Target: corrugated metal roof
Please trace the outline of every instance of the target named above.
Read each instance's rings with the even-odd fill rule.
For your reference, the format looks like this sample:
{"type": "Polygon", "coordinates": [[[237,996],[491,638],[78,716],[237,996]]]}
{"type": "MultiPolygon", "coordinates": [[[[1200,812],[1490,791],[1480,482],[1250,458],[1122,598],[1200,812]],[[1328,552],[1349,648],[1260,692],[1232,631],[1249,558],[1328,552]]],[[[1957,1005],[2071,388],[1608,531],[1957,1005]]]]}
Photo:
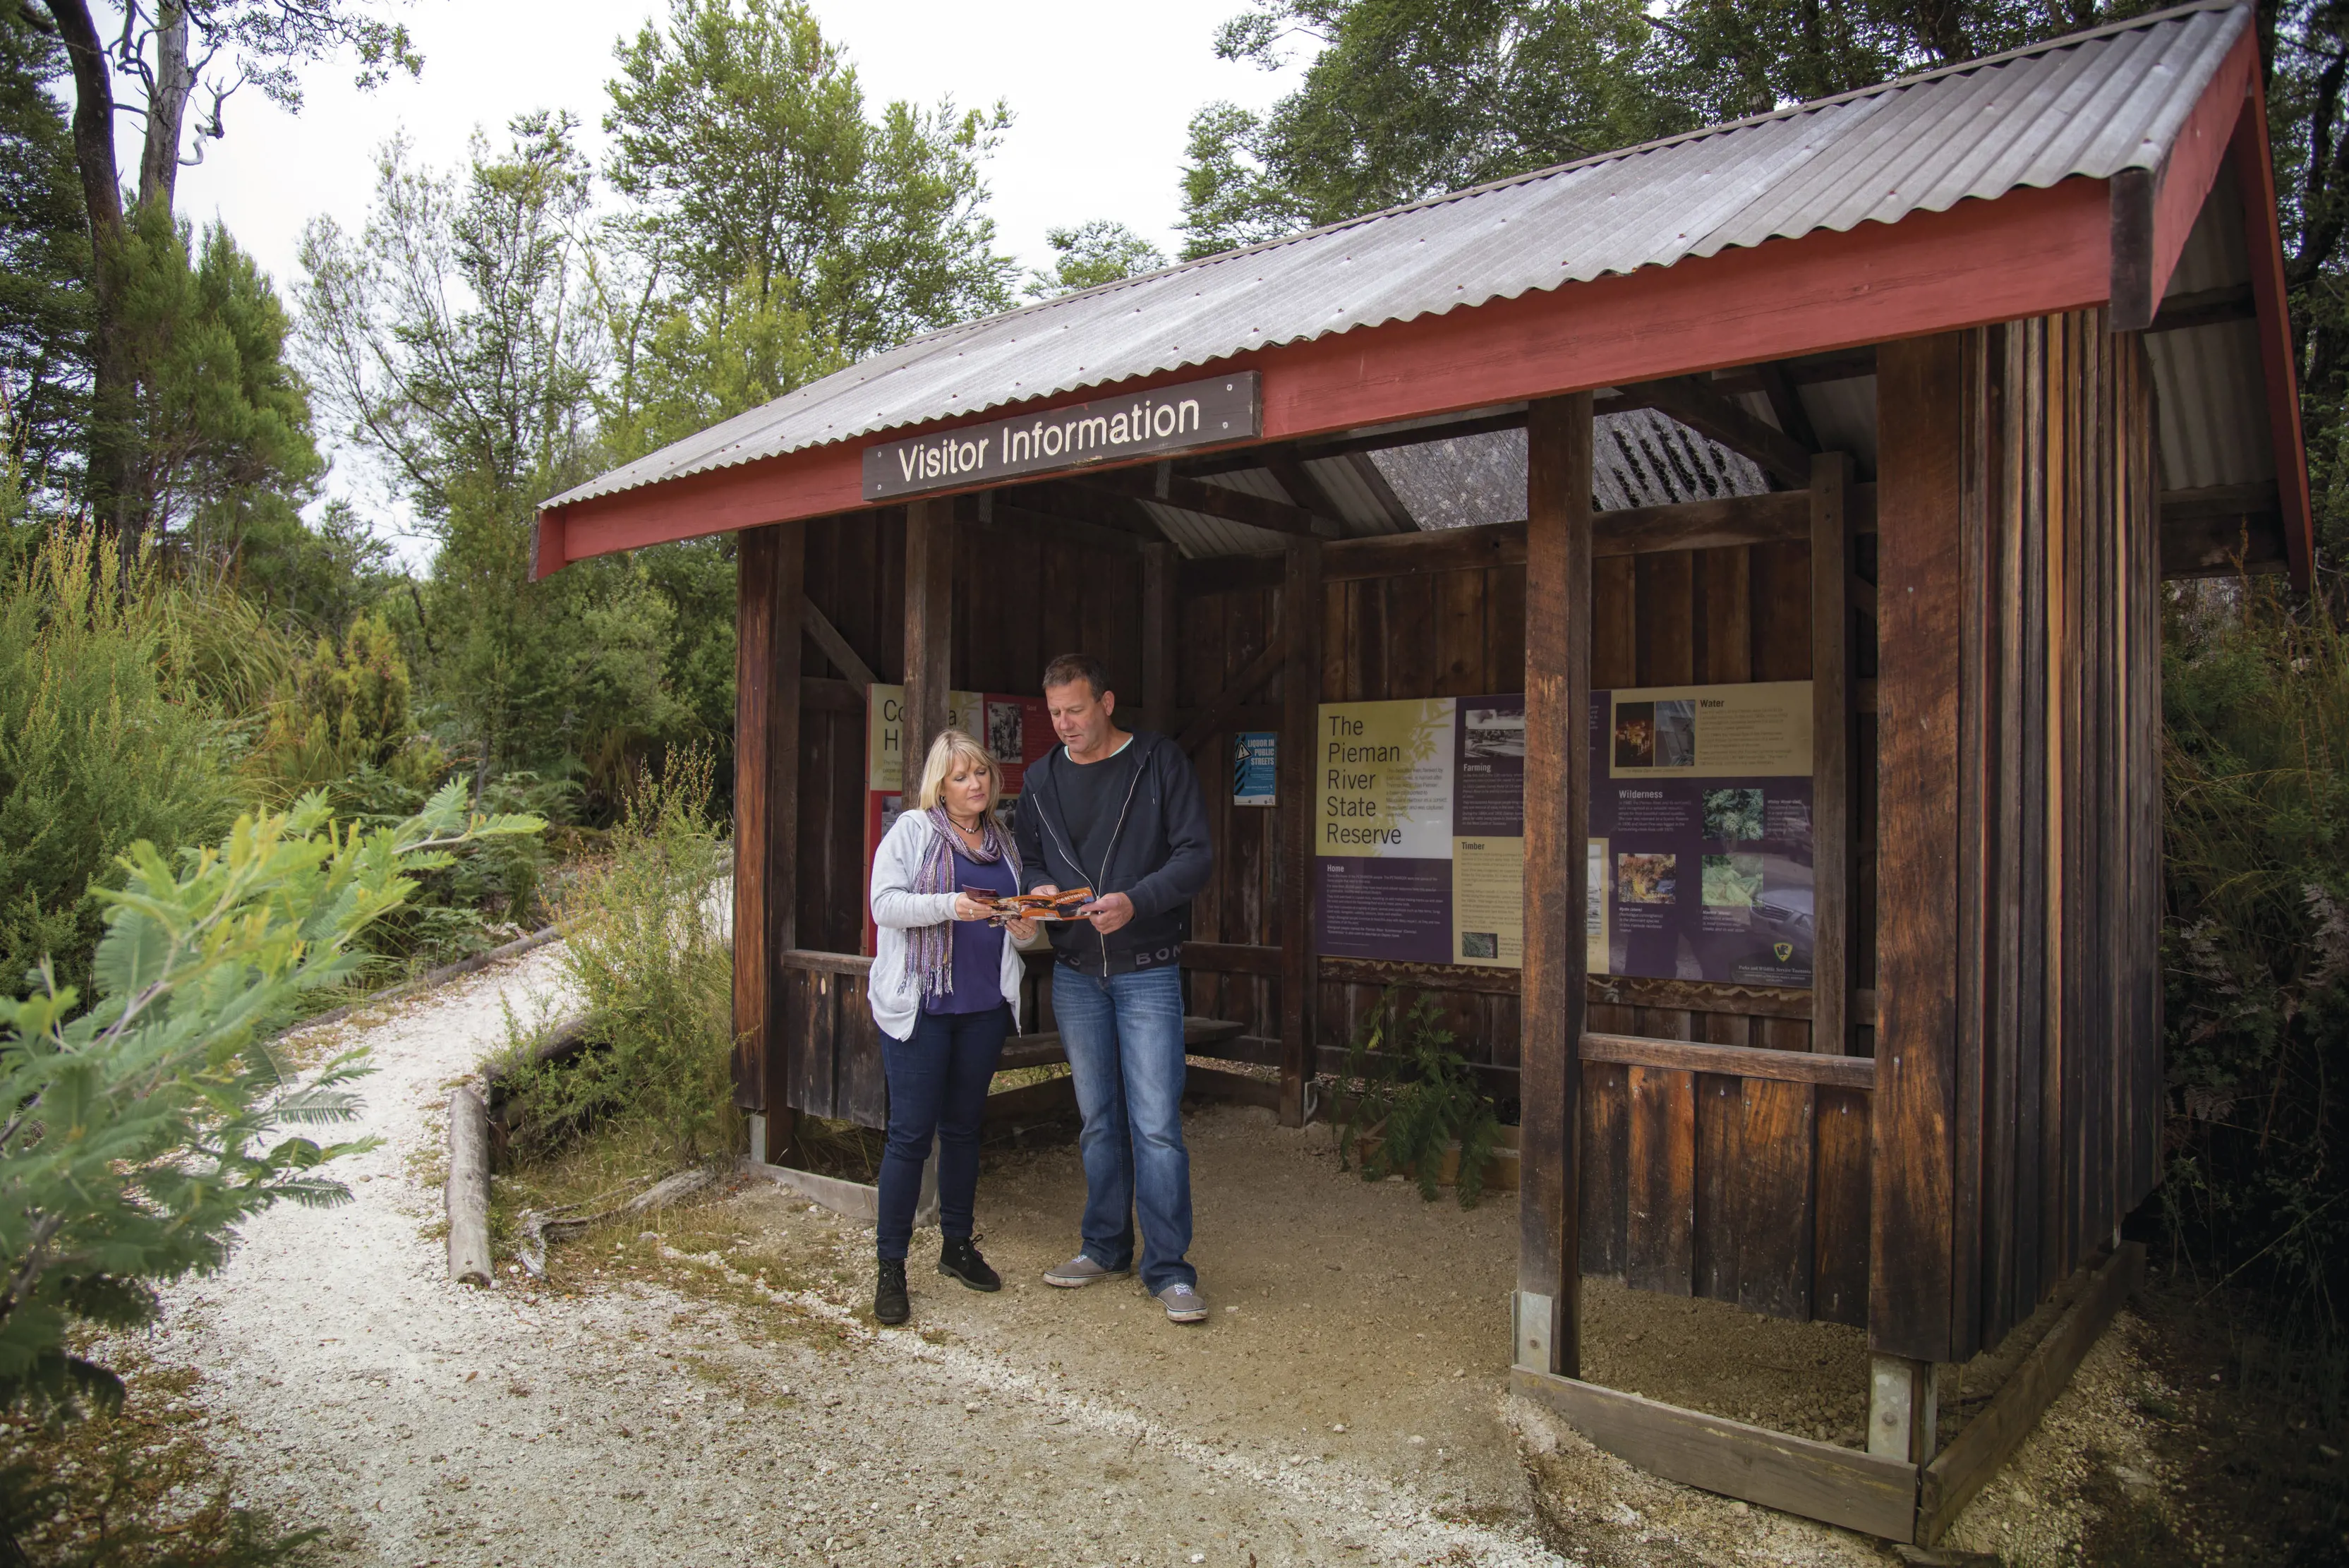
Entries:
{"type": "Polygon", "coordinates": [[[548,504],[574,502],[800,450],[1218,359],[1247,350],[1425,316],[1764,242],[1947,209],[1964,200],[2158,164],[2207,83],[2250,20],[2248,9],[2213,0],[2045,45],[1472,190],[1071,296],[934,334],[862,362],[568,492],[548,504]]]}

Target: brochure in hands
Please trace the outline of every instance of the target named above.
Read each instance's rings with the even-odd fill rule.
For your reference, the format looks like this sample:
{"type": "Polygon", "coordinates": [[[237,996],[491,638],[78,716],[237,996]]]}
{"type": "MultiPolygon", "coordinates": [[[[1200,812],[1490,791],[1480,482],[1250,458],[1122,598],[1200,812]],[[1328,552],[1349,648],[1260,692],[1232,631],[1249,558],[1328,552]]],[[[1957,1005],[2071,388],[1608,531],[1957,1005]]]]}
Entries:
{"type": "Polygon", "coordinates": [[[964,895],[993,909],[996,919],[1061,920],[1082,919],[1078,910],[1094,898],[1090,888],[1065,889],[1053,893],[1000,894],[983,888],[966,887],[961,889],[964,895]]]}

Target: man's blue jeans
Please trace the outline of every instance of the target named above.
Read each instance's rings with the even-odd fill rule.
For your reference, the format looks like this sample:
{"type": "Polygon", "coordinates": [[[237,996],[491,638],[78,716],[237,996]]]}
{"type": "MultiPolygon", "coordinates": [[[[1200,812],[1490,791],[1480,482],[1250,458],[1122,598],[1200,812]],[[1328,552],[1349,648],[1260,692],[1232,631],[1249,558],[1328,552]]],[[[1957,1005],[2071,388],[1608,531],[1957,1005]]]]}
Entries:
{"type": "Polygon", "coordinates": [[[1053,969],[1053,1012],[1070,1061],[1082,1122],[1081,1151],[1089,1189],[1081,1225],[1082,1252],[1106,1269],[1131,1267],[1134,1248],[1134,1215],[1138,1208],[1143,1243],[1140,1272],[1144,1287],[1154,1293],[1174,1283],[1196,1284],[1196,1272],[1185,1260],[1193,1231],[1188,1159],[1179,1116],[1185,1071],[1180,971],[1173,965],[1113,975],[1104,980],[1056,962],[1053,969]]]}

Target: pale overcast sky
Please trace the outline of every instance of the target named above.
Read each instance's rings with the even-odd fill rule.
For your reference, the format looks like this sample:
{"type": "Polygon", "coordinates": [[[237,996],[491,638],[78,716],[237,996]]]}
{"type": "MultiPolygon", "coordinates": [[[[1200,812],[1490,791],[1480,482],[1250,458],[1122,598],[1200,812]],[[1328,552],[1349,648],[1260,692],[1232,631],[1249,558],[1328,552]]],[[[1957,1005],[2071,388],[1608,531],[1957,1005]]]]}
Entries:
{"type": "MultiPolygon", "coordinates": [[[[812,0],[826,36],[845,47],[873,106],[900,98],[980,106],[1004,99],[1015,121],[986,171],[1001,246],[1030,267],[1049,263],[1048,229],[1104,217],[1124,222],[1172,256],[1178,251],[1179,177],[1186,125],[1199,106],[1219,97],[1260,109],[1295,83],[1299,67],[1277,75],[1216,59],[1210,46],[1216,26],[1246,0],[1162,0],[1147,6],[1059,0],[812,0]]],[[[347,59],[308,68],[302,113],[289,116],[250,89],[231,99],[225,140],[208,145],[203,164],[182,171],[177,210],[200,224],[218,216],[291,298],[303,225],[323,212],[352,230],[364,223],[372,191],[374,151],[395,132],[406,131],[423,163],[443,170],[460,160],[476,126],[498,137],[512,116],[535,109],[569,109],[581,119],[586,148],[600,162],[605,91],[616,40],[667,9],[667,0],[416,0],[403,14],[426,60],[422,76],[357,92],[347,59]]],[[[326,493],[352,498],[411,566],[429,556],[404,506],[386,493],[356,454],[336,452],[326,493]]],[[[136,168],[135,128],[123,121],[124,169],[136,168]]]]}
{"type": "MultiPolygon", "coordinates": [[[[1261,108],[1285,89],[1286,78],[1214,57],[1214,28],[1246,0],[1165,0],[1142,6],[1083,0],[813,0],[826,36],[845,47],[872,102],[951,95],[964,106],[1007,100],[1016,122],[987,171],[1003,244],[1030,265],[1047,261],[1046,230],[1102,216],[1122,220],[1173,254],[1185,124],[1203,102],[1222,97],[1261,108]]],[[[444,168],[460,157],[476,125],[498,136],[511,116],[536,108],[570,109],[582,119],[590,151],[602,152],[600,124],[616,39],[667,8],[662,0],[419,0],[403,13],[427,59],[422,78],[357,92],[347,60],[311,67],[303,113],[288,116],[249,89],[230,101],[227,139],[208,146],[204,164],[182,172],[178,208],[200,223],[218,215],[282,285],[292,283],[302,225],[321,211],[355,228],[367,210],[374,149],[404,129],[427,163],[444,168]]],[[[137,154],[125,130],[126,169],[137,154]]]]}

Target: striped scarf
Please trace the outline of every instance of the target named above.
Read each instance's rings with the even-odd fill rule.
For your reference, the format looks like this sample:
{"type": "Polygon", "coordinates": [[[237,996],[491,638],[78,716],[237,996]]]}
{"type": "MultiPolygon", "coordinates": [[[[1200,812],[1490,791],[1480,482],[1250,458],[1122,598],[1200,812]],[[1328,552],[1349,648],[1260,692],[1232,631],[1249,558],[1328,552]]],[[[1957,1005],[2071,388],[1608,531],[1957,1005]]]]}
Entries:
{"type": "MultiPolygon", "coordinates": [[[[957,852],[975,863],[990,865],[1009,860],[1016,889],[1022,870],[1015,841],[1000,832],[993,813],[981,815],[981,843],[975,851],[965,845],[943,806],[933,806],[924,813],[933,830],[931,843],[921,859],[913,891],[930,895],[958,892],[953,864],[957,852]]],[[[917,981],[924,998],[951,995],[954,919],[910,930],[906,980],[909,987],[917,981]]]]}

